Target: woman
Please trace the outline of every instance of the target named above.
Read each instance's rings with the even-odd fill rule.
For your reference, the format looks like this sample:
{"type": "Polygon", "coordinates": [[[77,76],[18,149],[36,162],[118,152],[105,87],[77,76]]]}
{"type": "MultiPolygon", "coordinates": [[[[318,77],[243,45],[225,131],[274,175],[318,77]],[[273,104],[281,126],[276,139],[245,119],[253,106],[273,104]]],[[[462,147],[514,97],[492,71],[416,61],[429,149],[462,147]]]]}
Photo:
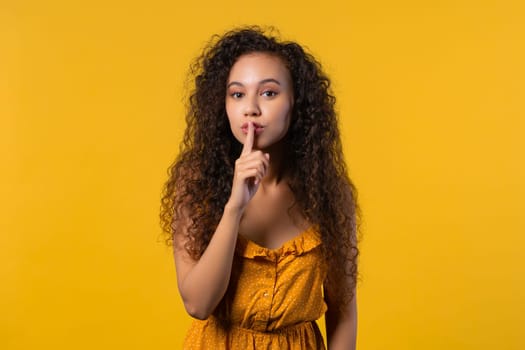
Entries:
{"type": "Polygon", "coordinates": [[[187,312],[195,319],[185,340],[185,349],[236,349],[266,348],[277,349],[324,349],[324,342],[315,321],[326,312],[327,343],[330,349],[355,349],[357,329],[356,285],[357,279],[357,236],[360,214],[355,187],[347,175],[334,108],[335,99],[330,92],[330,84],[317,61],[295,42],[281,42],[257,26],[230,31],[221,37],[215,37],[194,64],[195,88],[189,99],[186,130],[180,154],[170,169],[162,200],[161,218],[169,243],[173,243],[179,290],[187,312]]]}

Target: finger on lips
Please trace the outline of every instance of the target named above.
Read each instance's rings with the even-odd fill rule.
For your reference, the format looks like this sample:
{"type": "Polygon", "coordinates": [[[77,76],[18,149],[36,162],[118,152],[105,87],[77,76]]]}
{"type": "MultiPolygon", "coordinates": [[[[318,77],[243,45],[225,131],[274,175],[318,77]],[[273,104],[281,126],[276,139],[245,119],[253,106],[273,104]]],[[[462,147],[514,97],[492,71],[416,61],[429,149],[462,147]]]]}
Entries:
{"type": "Polygon", "coordinates": [[[260,151],[252,152],[254,142],[255,134],[255,128],[252,122],[248,122],[248,126],[246,138],[242,150],[241,155],[244,159],[239,163],[240,159],[236,160],[236,164],[238,164],[244,163],[242,167],[246,169],[250,169],[248,177],[255,177],[254,184],[258,184],[264,176],[269,165],[269,154],[260,151]]]}
{"type": "Polygon", "coordinates": [[[242,151],[242,155],[249,154],[252,150],[254,138],[254,127],[252,123],[253,122],[248,122],[248,129],[247,134],[244,145],[242,151]]]}

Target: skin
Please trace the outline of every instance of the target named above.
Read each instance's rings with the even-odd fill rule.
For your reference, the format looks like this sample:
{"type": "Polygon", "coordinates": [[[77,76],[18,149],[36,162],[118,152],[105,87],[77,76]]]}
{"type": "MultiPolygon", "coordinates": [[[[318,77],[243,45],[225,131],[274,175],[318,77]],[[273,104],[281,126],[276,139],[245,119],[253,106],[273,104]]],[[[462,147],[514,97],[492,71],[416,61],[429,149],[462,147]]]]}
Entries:
{"type": "MultiPolygon", "coordinates": [[[[274,249],[300,234],[310,225],[296,206],[289,212],[295,197],[286,183],[285,163],[282,158],[285,137],[290,124],[293,105],[293,84],[288,70],[280,58],[262,53],[242,55],[233,66],[228,77],[225,105],[232,132],[236,139],[243,144],[242,152],[235,164],[231,195],[225,206],[222,217],[206,250],[198,261],[193,260],[184,249],[184,235],[176,235],[174,250],[179,290],[188,313],[198,319],[205,319],[209,317],[224,295],[229,283],[235,247],[238,235],[242,235],[262,246],[274,249]],[[281,179],[277,174],[285,174],[281,179]]],[[[325,291],[328,308],[326,316],[329,349],[355,349],[357,319],[355,298],[349,305],[344,315],[336,316],[333,305],[337,305],[337,301],[330,297],[330,291],[325,291]]],[[[182,225],[187,227],[188,221],[182,225]]]]}
{"type": "Polygon", "coordinates": [[[293,92],[293,84],[288,70],[282,63],[281,58],[260,53],[241,56],[231,69],[227,85],[225,105],[232,132],[235,137],[239,142],[244,143],[246,139],[246,130],[241,128],[249,121],[262,125],[263,129],[257,129],[253,148],[263,150],[272,146],[273,151],[282,151],[278,146],[282,147],[280,141],[285,137],[291,121],[291,113],[294,99],[293,92]]]}
{"type": "Polygon", "coordinates": [[[299,211],[295,210],[290,216],[282,214],[292,205],[294,198],[285,181],[278,181],[277,174],[283,170],[282,159],[284,145],[283,140],[289,128],[293,103],[293,85],[290,74],[280,58],[265,54],[258,53],[241,56],[231,69],[227,85],[225,105],[232,132],[237,140],[250,148],[250,152],[243,154],[237,161],[232,190],[231,203],[242,208],[244,213],[239,229],[239,233],[261,245],[271,248],[277,248],[306,229],[309,225],[299,211]],[[255,135],[241,127],[252,122],[262,126],[255,135]],[[248,180],[244,187],[236,181],[244,181],[244,171],[252,171],[254,181],[248,180]],[[241,199],[241,187],[244,192],[241,199]]]}

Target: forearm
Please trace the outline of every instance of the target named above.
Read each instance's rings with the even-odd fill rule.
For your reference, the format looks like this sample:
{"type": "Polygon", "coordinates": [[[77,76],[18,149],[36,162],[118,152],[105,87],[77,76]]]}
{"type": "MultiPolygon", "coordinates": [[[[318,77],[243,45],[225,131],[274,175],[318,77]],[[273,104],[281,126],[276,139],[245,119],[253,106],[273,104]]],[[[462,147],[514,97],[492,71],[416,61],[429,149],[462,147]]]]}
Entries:
{"type": "Polygon", "coordinates": [[[189,314],[196,318],[205,319],[211,314],[226,292],[229,282],[235,248],[242,211],[238,209],[226,205],[221,219],[205,251],[199,260],[188,273],[180,285],[179,289],[186,308],[189,314]]]}
{"type": "MultiPolygon", "coordinates": [[[[224,295],[229,284],[233,259],[239,228],[239,224],[243,213],[248,203],[257,191],[261,180],[264,176],[269,165],[269,154],[264,154],[260,150],[252,152],[255,130],[254,124],[249,122],[246,139],[240,156],[236,161],[230,198],[225,206],[221,219],[206,249],[198,261],[194,261],[184,252],[177,254],[175,258],[179,262],[177,270],[179,290],[188,313],[194,317],[201,319],[207,318],[214,310],[224,295]]],[[[185,245],[182,241],[178,252],[184,251],[185,245]]],[[[183,215],[188,219],[192,215],[183,215]]]]}

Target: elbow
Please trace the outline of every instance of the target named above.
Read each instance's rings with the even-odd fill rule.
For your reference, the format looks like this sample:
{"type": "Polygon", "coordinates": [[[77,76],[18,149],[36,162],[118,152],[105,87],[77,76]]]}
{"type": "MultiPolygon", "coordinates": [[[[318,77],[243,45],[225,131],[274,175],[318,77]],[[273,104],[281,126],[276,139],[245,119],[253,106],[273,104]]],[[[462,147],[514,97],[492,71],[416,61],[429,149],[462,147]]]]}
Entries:
{"type": "Polygon", "coordinates": [[[187,313],[193,318],[200,320],[204,320],[208,319],[210,315],[211,315],[213,310],[209,308],[204,307],[202,304],[188,301],[185,300],[184,303],[185,308],[187,313]]]}
{"type": "MultiPolygon", "coordinates": [[[[186,312],[193,318],[200,320],[205,320],[209,318],[212,314],[220,301],[215,293],[200,293],[194,289],[187,288],[187,284],[184,286],[180,286],[179,290],[186,312]]],[[[222,298],[222,294],[220,297],[222,298]]]]}
{"type": "Polygon", "coordinates": [[[186,307],[186,310],[187,312],[192,318],[200,320],[207,320],[211,314],[212,313],[205,311],[207,310],[201,310],[193,308],[186,307]]]}

